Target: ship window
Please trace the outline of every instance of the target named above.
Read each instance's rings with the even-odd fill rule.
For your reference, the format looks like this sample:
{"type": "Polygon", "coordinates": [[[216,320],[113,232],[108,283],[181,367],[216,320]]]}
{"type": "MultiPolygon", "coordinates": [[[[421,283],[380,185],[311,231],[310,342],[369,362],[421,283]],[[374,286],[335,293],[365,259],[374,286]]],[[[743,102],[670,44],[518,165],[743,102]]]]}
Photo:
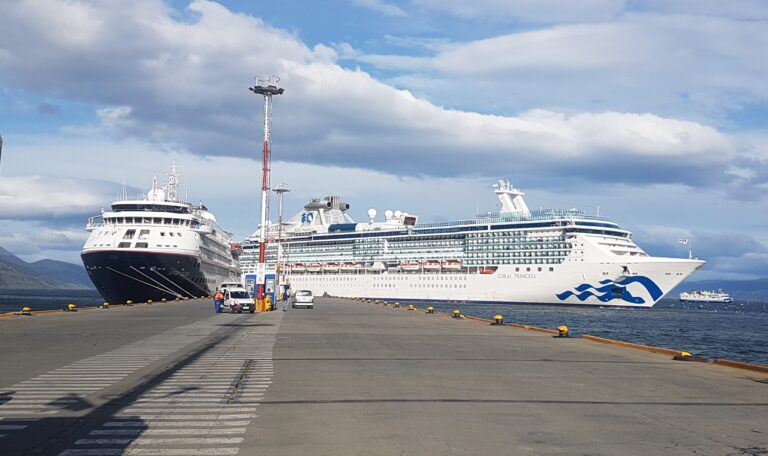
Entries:
{"type": "Polygon", "coordinates": [[[140,232],[138,239],[143,240],[147,239],[148,236],[150,231],[146,229],[142,229],[140,232]]]}
{"type": "Polygon", "coordinates": [[[135,248],[148,248],[148,243],[144,242],[137,242],[135,246],[135,248]]]}
{"type": "Polygon", "coordinates": [[[129,230],[127,230],[123,238],[124,239],[133,239],[133,238],[135,234],[135,230],[131,229],[129,230]]]}
{"type": "Polygon", "coordinates": [[[161,223],[161,219],[159,218],[154,218],[153,220],[154,224],[159,224],[161,223]]]}
{"type": "Polygon", "coordinates": [[[169,232],[169,236],[172,236],[170,237],[174,236],[174,232],[169,232]]]}
{"type": "Polygon", "coordinates": [[[149,224],[153,223],[151,221],[152,219],[148,217],[144,217],[146,218],[143,218],[143,224],[149,224]]]}
{"type": "Polygon", "coordinates": [[[165,236],[165,232],[160,232],[160,235],[164,237],[165,236]]]}
{"type": "Polygon", "coordinates": [[[129,248],[131,243],[129,242],[122,242],[118,244],[118,248],[129,248]]]}

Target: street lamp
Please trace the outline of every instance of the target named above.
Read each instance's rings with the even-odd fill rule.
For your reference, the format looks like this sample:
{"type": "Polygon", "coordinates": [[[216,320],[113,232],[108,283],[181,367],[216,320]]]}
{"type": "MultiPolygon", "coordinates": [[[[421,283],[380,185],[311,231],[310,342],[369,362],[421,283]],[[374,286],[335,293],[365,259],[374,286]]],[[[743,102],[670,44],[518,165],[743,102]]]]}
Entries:
{"type": "Polygon", "coordinates": [[[282,216],[283,198],[284,194],[290,191],[290,190],[287,184],[281,183],[271,190],[278,194],[279,201],[278,210],[278,235],[277,239],[278,243],[277,253],[276,282],[278,288],[280,285],[281,260],[282,244],[282,233],[283,225],[282,216]]]}
{"type": "Polygon", "coordinates": [[[257,298],[261,308],[265,295],[266,274],[265,253],[265,248],[267,240],[267,228],[266,224],[268,209],[269,177],[270,149],[271,133],[270,135],[271,114],[272,96],[282,94],[284,89],[278,87],[279,77],[270,75],[271,76],[256,76],[256,84],[248,89],[255,94],[264,96],[264,131],[263,154],[262,190],[261,211],[261,223],[259,237],[259,260],[257,272],[257,298]]]}

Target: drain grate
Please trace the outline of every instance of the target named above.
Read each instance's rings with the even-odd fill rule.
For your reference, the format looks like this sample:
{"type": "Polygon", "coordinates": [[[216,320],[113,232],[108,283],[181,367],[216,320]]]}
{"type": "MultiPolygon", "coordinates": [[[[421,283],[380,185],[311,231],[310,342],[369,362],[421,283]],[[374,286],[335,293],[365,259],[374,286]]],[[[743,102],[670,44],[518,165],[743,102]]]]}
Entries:
{"type": "Polygon", "coordinates": [[[243,365],[238,374],[236,378],[233,382],[228,392],[228,397],[226,403],[230,404],[234,403],[237,399],[244,386],[245,381],[252,368],[256,360],[250,359],[244,361],[243,365]]]}

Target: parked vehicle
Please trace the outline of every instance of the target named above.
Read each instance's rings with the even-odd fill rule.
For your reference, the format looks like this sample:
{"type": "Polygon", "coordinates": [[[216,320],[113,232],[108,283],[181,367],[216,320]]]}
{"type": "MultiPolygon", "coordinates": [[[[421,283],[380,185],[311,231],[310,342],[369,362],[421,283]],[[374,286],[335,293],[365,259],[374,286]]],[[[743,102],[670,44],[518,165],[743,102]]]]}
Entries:
{"type": "Polygon", "coordinates": [[[313,295],[311,290],[297,290],[295,293],[292,308],[303,307],[312,309],[314,308],[313,295]]]}
{"type": "Polygon", "coordinates": [[[226,288],[243,288],[242,284],[238,282],[233,281],[231,282],[222,282],[218,288],[222,290],[226,288]]]}
{"type": "Polygon", "coordinates": [[[240,286],[236,287],[228,287],[223,289],[224,299],[221,309],[222,312],[241,313],[244,311],[254,313],[255,311],[255,305],[253,299],[245,289],[240,286]]]}

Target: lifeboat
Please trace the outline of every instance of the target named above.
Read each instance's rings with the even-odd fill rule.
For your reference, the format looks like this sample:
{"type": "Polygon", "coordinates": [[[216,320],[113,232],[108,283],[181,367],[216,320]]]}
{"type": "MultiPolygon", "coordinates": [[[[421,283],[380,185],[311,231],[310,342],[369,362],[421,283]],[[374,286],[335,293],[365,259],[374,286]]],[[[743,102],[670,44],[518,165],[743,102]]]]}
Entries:
{"type": "Polygon", "coordinates": [[[486,266],[488,267],[481,267],[479,271],[480,274],[493,274],[497,271],[498,267],[494,266],[489,266],[491,267],[486,266]]]}
{"type": "Polygon", "coordinates": [[[297,273],[301,273],[305,272],[306,268],[304,264],[300,263],[295,263],[297,264],[290,265],[290,268],[291,272],[297,273]]]}
{"type": "Polygon", "coordinates": [[[445,260],[443,263],[443,268],[450,271],[459,271],[461,268],[461,261],[457,260],[445,260]]]}
{"type": "Polygon", "coordinates": [[[306,271],[312,273],[316,273],[321,271],[321,265],[318,263],[312,263],[314,264],[310,264],[306,267],[306,271]]]}
{"type": "Polygon", "coordinates": [[[338,272],[339,270],[339,264],[337,263],[328,263],[324,265],[323,266],[323,270],[329,272],[338,272]]]}
{"type": "Polygon", "coordinates": [[[412,272],[413,271],[419,271],[421,264],[417,261],[405,261],[400,263],[400,266],[401,270],[406,271],[412,272]]]}
{"type": "Polygon", "coordinates": [[[424,262],[423,267],[425,271],[439,271],[441,267],[440,262],[435,260],[432,260],[424,262]]]}
{"type": "Polygon", "coordinates": [[[354,272],[356,269],[356,264],[352,262],[345,262],[341,264],[340,269],[343,272],[354,272]]]}

